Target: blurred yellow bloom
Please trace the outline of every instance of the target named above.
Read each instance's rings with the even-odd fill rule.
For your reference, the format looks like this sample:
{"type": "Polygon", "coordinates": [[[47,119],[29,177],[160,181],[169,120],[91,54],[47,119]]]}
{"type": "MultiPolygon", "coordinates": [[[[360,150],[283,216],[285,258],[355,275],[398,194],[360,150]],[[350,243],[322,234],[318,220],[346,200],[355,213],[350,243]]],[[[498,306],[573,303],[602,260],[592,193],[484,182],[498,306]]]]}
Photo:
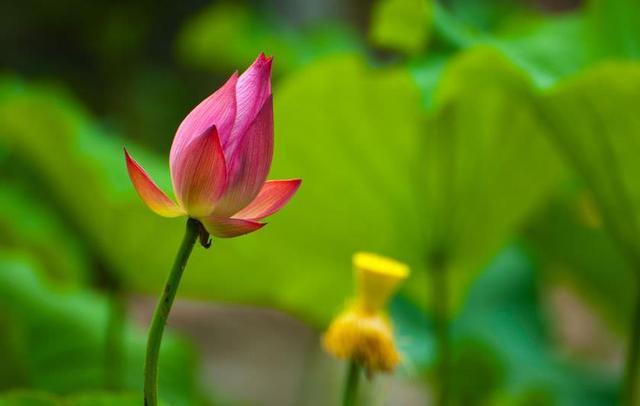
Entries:
{"type": "Polygon", "coordinates": [[[384,307],[401,282],[409,276],[409,269],[406,265],[391,259],[369,253],[357,253],[353,258],[353,262],[357,285],[357,291],[355,299],[333,321],[323,338],[323,343],[326,351],[340,359],[353,360],[359,363],[371,373],[378,371],[388,372],[393,370],[400,360],[400,356],[396,348],[393,336],[393,329],[389,319],[384,313],[384,307]]]}

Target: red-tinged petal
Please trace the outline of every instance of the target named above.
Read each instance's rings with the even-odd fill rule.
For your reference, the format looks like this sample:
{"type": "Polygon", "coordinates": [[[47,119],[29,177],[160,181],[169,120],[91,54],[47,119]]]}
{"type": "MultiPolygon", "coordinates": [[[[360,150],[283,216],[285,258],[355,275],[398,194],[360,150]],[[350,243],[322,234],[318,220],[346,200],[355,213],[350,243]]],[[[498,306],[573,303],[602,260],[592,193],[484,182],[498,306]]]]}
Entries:
{"type": "Polygon", "coordinates": [[[237,103],[236,118],[230,137],[222,139],[222,143],[227,159],[234,154],[246,131],[252,124],[256,117],[271,94],[271,81],[270,81],[272,62],[272,57],[267,58],[261,53],[251,66],[239,77],[236,88],[236,99],[237,103]]]}
{"type": "Polygon", "coordinates": [[[239,218],[257,220],[267,217],[278,211],[291,199],[298,189],[301,183],[301,179],[292,179],[290,180],[274,180],[266,182],[254,200],[250,204],[234,215],[234,217],[239,218]]]}
{"type": "Polygon", "coordinates": [[[213,216],[207,216],[209,217],[199,218],[207,231],[213,236],[221,238],[230,238],[246,234],[258,230],[267,224],[251,220],[213,216]]]}
{"type": "Polygon", "coordinates": [[[266,180],[271,164],[273,152],[273,118],[272,97],[269,97],[257,117],[247,131],[237,149],[236,153],[227,159],[227,189],[214,214],[229,217],[249,204],[257,195],[266,180]]]}
{"type": "Polygon", "coordinates": [[[181,123],[174,138],[170,154],[170,162],[171,166],[175,165],[179,155],[194,138],[200,135],[209,128],[213,126],[217,127],[218,135],[221,140],[229,138],[236,116],[236,87],[238,80],[238,76],[236,71],[224,85],[194,108],[181,123]]]}
{"type": "Polygon", "coordinates": [[[149,176],[146,172],[129,154],[125,148],[124,152],[128,173],[136,191],[145,204],[154,212],[164,217],[177,217],[185,214],[183,210],[170,199],[156,184],[149,176]]]}
{"type": "Polygon", "coordinates": [[[211,127],[199,136],[192,140],[183,150],[171,171],[174,189],[179,203],[189,215],[194,217],[205,216],[211,214],[217,202],[224,192],[226,185],[226,166],[216,127],[211,127]]]}

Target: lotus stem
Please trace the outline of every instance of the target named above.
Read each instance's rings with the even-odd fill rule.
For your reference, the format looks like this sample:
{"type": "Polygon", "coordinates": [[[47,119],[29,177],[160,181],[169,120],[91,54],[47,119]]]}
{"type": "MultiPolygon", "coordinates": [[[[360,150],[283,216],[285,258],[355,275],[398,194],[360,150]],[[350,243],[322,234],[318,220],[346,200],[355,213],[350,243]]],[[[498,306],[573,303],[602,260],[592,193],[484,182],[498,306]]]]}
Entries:
{"type": "Polygon", "coordinates": [[[356,402],[358,389],[360,373],[360,367],[355,360],[351,360],[349,364],[345,385],[342,406],[352,406],[356,405],[356,402]]]}
{"type": "Polygon", "coordinates": [[[200,223],[196,220],[189,218],[187,222],[185,235],[166,283],[161,297],[156,307],[153,317],[148,337],[145,362],[144,383],[144,402],[145,406],[157,406],[158,402],[158,386],[157,382],[159,353],[164,330],[182,275],[195,243],[200,233],[200,223]]]}

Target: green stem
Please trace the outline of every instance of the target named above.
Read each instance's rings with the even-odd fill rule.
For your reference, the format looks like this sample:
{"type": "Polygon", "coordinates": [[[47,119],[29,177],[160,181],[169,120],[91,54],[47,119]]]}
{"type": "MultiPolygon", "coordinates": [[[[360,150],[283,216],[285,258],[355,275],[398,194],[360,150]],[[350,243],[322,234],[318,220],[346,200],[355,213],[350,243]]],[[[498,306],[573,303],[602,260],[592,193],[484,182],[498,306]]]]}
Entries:
{"type": "Polygon", "coordinates": [[[351,360],[349,364],[347,376],[344,391],[342,406],[354,406],[356,402],[359,381],[360,371],[360,367],[356,361],[351,360]]]}
{"type": "Polygon", "coordinates": [[[449,316],[448,274],[445,266],[432,267],[432,288],[434,305],[436,338],[438,351],[437,363],[436,368],[437,372],[436,383],[436,405],[443,406],[448,405],[450,401],[451,351],[449,316]]]}
{"type": "Polygon", "coordinates": [[[164,290],[155,310],[152,321],[148,337],[146,353],[144,379],[144,402],[145,406],[158,406],[157,385],[158,361],[163,332],[168,317],[185,267],[194,245],[199,235],[200,223],[196,220],[189,218],[187,222],[186,231],[182,244],[177,255],[172,269],[166,282],[164,290]]]}
{"type": "Polygon", "coordinates": [[[640,287],[636,295],[636,303],[633,315],[632,328],[627,351],[623,388],[624,404],[628,406],[636,406],[639,404],[638,393],[638,377],[640,362],[640,287]]]}

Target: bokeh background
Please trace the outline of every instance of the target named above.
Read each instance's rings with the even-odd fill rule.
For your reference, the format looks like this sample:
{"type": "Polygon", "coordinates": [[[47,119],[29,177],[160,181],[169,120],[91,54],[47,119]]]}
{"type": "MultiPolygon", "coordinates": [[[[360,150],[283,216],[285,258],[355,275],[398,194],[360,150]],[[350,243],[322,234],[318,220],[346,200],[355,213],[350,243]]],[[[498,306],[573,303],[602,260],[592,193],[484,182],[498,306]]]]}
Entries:
{"type": "Polygon", "coordinates": [[[378,376],[363,386],[363,404],[413,406],[433,402],[439,319],[451,326],[450,381],[453,405],[617,405],[640,265],[640,110],[640,3],[634,0],[448,0],[106,1],[0,1],[0,405],[138,405],[146,327],[183,232],[184,220],[158,218],[140,202],[128,180],[121,149],[125,144],[166,191],[170,190],[168,154],[176,127],[191,108],[263,51],[274,56],[275,156],[270,178],[304,178],[299,194],[259,232],[233,240],[215,240],[211,250],[196,249],[185,273],[161,356],[160,393],[166,405],[330,406],[338,404],[345,365],[322,353],[319,335],[353,292],[351,256],[357,250],[371,250],[407,262],[414,272],[389,308],[405,362],[393,376],[378,376]]]}

